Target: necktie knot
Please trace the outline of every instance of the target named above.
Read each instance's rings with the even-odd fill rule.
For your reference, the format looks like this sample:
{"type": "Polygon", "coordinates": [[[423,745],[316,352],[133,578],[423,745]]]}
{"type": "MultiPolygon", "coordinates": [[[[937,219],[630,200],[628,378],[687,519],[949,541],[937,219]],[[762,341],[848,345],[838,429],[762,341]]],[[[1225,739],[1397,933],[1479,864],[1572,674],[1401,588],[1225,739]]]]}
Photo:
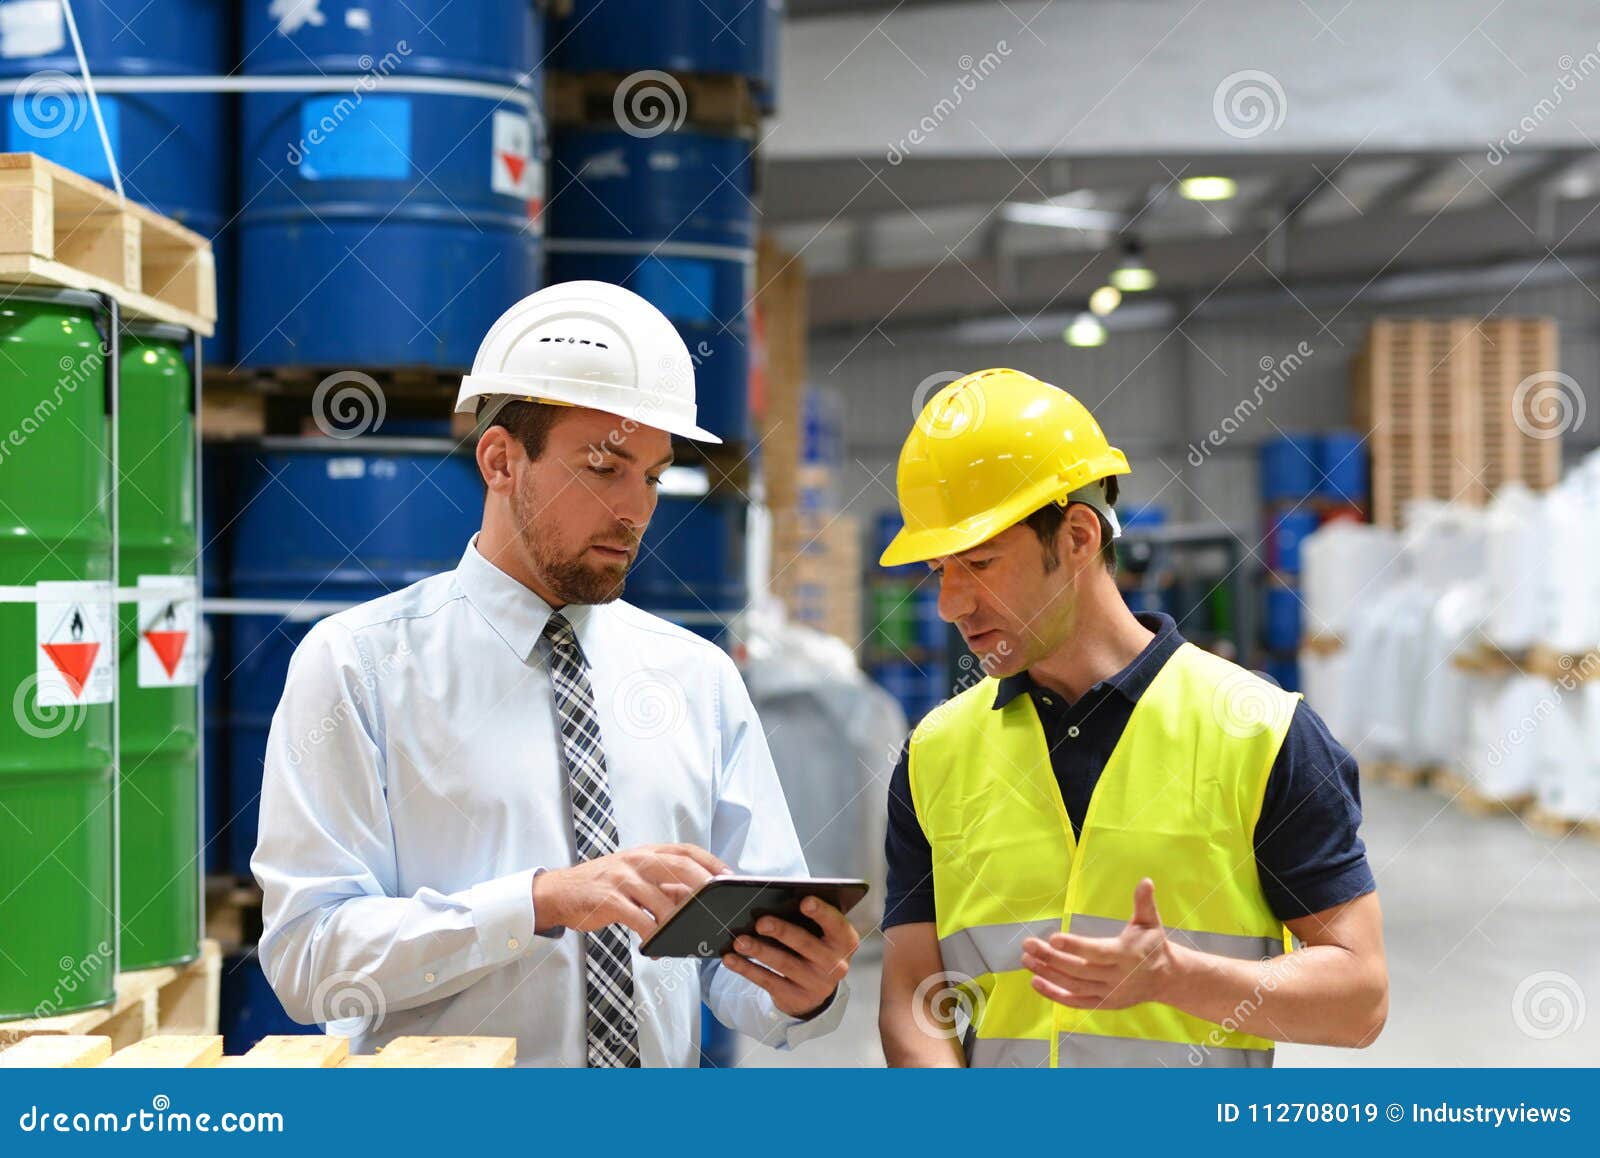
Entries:
{"type": "Polygon", "coordinates": [[[541,634],[556,648],[576,654],[581,654],[574,630],[566,617],[559,612],[552,612],[541,634]]]}

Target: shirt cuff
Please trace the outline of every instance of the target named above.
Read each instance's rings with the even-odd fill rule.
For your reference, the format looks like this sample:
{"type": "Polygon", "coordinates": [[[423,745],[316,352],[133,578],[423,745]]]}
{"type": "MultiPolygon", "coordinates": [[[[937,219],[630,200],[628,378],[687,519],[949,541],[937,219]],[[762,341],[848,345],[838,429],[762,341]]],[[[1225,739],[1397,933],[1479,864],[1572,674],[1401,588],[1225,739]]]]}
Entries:
{"type": "Polygon", "coordinates": [[[805,1020],[780,1014],[785,1020],[782,1042],[782,1048],[791,1049],[813,1038],[823,1036],[835,1030],[842,1021],[849,997],[848,979],[842,980],[826,1005],[817,1013],[805,1020]]]}
{"type": "Polygon", "coordinates": [[[531,869],[481,883],[467,890],[467,899],[478,932],[480,949],[486,962],[497,963],[512,959],[531,946],[535,927],[531,887],[536,870],[531,869]]]}

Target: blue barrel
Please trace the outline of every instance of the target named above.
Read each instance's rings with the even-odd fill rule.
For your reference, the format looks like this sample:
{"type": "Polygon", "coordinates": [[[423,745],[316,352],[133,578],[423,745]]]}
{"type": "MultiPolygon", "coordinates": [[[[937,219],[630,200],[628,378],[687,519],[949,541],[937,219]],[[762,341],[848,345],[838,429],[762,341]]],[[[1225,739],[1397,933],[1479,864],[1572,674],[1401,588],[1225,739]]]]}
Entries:
{"type": "Polygon", "coordinates": [[[1311,496],[1317,488],[1319,441],[1315,435],[1285,434],[1262,443],[1259,449],[1261,493],[1264,502],[1295,502],[1311,496]]]}
{"type": "Polygon", "coordinates": [[[1319,443],[1317,462],[1319,477],[1316,493],[1318,497],[1335,503],[1360,505],[1366,502],[1369,491],[1369,456],[1365,438],[1354,431],[1336,431],[1322,436],[1319,443]]]}
{"type": "Polygon", "coordinates": [[[1299,664],[1294,658],[1284,658],[1268,659],[1263,672],[1282,688],[1287,691],[1293,692],[1301,690],[1300,681],[1299,664]]]}
{"type": "Polygon", "coordinates": [[[950,635],[950,625],[941,618],[938,611],[939,585],[936,577],[929,576],[915,591],[912,597],[916,627],[916,645],[935,656],[943,655],[948,646],[950,635]]]}
{"type": "MultiPolygon", "coordinates": [[[[223,94],[118,91],[119,82],[140,83],[159,76],[226,75],[233,65],[235,5],[227,0],[165,0],[149,4],[80,3],[73,8],[88,65],[97,83],[101,113],[127,196],[215,240],[231,214],[233,98],[223,94]]],[[[27,78],[14,99],[7,97],[5,152],[34,152],[110,187],[113,180],[59,4],[8,0],[0,5],[0,78],[27,78]]],[[[227,330],[231,317],[226,288],[231,270],[223,245],[217,246],[219,303],[223,306],[216,337],[206,343],[207,360],[228,360],[227,330]]]]}
{"type": "Polygon", "coordinates": [[[303,1025],[291,1019],[267,981],[254,949],[226,956],[222,965],[219,1028],[224,1038],[224,1052],[230,1056],[242,1055],[267,1036],[292,1034],[303,1035],[321,1033],[317,1025],[303,1025]]]}
{"type": "Polygon", "coordinates": [[[782,0],[704,0],[688,15],[681,6],[654,0],[575,0],[566,15],[550,20],[551,67],[566,72],[663,70],[682,73],[739,75],[753,81],[764,109],[770,109],[776,83],[777,45],[784,7],[782,0]]]}
{"type": "Polygon", "coordinates": [[[627,580],[622,597],[634,605],[682,624],[714,641],[725,640],[724,622],[746,606],[748,595],[745,575],[747,510],[743,501],[734,496],[691,496],[662,495],[627,580]]]}
{"type": "Polygon", "coordinates": [[[868,674],[899,703],[910,724],[914,724],[941,702],[944,697],[944,683],[939,665],[893,662],[873,665],[868,674]]]}
{"type": "Polygon", "coordinates": [[[1301,546],[1304,539],[1318,528],[1321,519],[1316,512],[1304,509],[1294,509],[1275,516],[1268,530],[1267,543],[1267,564],[1272,570],[1288,575],[1298,575],[1301,570],[1301,546]]]}
{"type": "Polygon", "coordinates": [[[541,120],[531,96],[539,92],[540,29],[529,0],[369,0],[311,20],[315,5],[250,4],[245,14],[246,72],[250,76],[321,74],[348,80],[327,91],[247,94],[242,103],[239,362],[246,365],[468,368],[485,332],[505,309],[539,285],[539,221],[543,195],[541,120]],[[444,86],[444,91],[416,91],[405,83],[444,86]]]}
{"type": "Polygon", "coordinates": [[[1298,648],[1302,632],[1303,606],[1299,591],[1276,585],[1268,587],[1265,594],[1264,643],[1269,650],[1279,652],[1292,652],[1298,648]]]}
{"type": "Polygon", "coordinates": [[[743,441],[749,437],[749,313],[754,249],[753,171],[750,142],[736,136],[687,130],[640,138],[616,128],[559,129],[553,136],[548,274],[551,282],[592,279],[623,285],[655,304],[678,328],[694,358],[700,424],[726,441],[743,441]]]}
{"type": "MultiPolygon", "coordinates": [[[[484,489],[473,457],[451,452],[451,443],[422,440],[358,439],[349,440],[266,440],[252,452],[240,451],[235,460],[233,545],[230,586],[232,598],[361,602],[455,567],[481,520],[484,489]]],[[[243,615],[232,617],[225,694],[228,706],[229,862],[232,871],[246,876],[256,840],[262,765],[271,718],[282,693],[290,657],[311,623],[275,615],[243,615]]]]}
{"type": "Polygon", "coordinates": [[[1130,610],[1137,614],[1171,613],[1171,606],[1165,589],[1160,587],[1140,586],[1122,590],[1124,601],[1130,610]]]}

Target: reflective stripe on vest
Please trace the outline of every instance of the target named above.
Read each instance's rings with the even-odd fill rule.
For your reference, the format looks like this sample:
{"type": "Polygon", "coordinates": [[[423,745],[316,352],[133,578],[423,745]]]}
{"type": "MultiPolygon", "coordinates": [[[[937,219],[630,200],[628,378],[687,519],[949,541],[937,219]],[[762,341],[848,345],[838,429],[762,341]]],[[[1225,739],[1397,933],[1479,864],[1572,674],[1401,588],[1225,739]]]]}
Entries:
{"type": "Polygon", "coordinates": [[[1028,695],[995,709],[996,680],[987,679],[927,716],[911,738],[910,779],[915,811],[932,848],[936,922],[944,969],[974,995],[968,1058],[973,1065],[1064,1065],[1253,1066],[1271,1064],[1273,1042],[1230,1025],[1219,1025],[1152,1001],[1123,1010],[1073,1010],[1037,995],[1020,960],[1022,942],[1063,930],[1091,937],[1118,936],[1131,916],[1133,888],[1144,875],[1156,881],[1156,903],[1173,940],[1201,951],[1246,960],[1275,957],[1288,949],[1288,933],[1272,913],[1258,880],[1253,835],[1269,773],[1299,698],[1226,661],[1185,644],[1163,666],[1140,698],[1097,783],[1079,836],[1074,834],[1053,773],[1043,731],[1028,695]]]}
{"type": "MultiPolygon", "coordinates": [[[[1059,1036],[1058,1065],[1079,1068],[1263,1068],[1272,1066],[1274,1051],[1222,1047],[1087,1034],[1066,1034],[1059,1036]]],[[[1008,1038],[975,1038],[969,1051],[969,1064],[974,1067],[1011,1068],[1044,1068],[1050,1065],[1049,1041],[1008,1038]]]]}

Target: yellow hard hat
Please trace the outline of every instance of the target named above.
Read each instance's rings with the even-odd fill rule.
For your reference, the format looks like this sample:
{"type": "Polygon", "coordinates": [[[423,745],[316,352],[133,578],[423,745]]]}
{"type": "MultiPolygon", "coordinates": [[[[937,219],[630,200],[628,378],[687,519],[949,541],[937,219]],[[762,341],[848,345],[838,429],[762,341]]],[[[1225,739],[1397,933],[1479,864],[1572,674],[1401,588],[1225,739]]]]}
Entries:
{"type": "Polygon", "coordinates": [[[1020,371],[997,368],[974,372],[941,388],[923,409],[902,449],[897,469],[897,491],[904,525],[880,557],[880,566],[894,566],[952,555],[982,543],[1054,500],[1064,503],[1068,494],[1093,481],[1131,471],[1124,453],[1110,445],[1095,419],[1076,397],[1020,371]]]}

